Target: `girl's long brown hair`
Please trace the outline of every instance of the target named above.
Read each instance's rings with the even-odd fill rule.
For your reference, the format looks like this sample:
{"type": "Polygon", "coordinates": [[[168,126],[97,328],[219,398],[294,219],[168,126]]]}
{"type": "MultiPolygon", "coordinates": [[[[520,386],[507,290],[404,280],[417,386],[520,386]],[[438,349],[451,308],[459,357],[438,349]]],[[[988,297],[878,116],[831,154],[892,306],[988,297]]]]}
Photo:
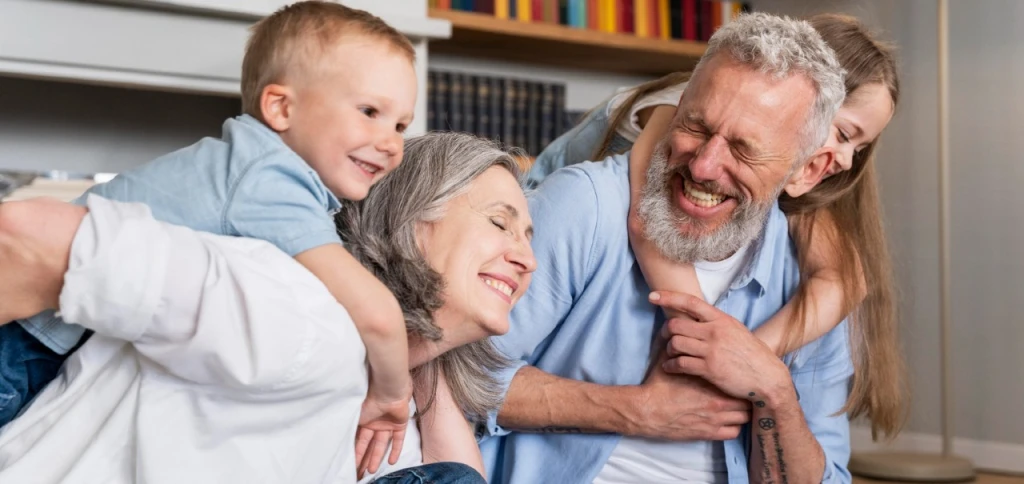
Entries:
{"type": "MultiPolygon", "coordinates": [[[[873,436],[895,437],[905,423],[908,398],[905,388],[906,371],[899,340],[895,289],[879,201],[877,176],[874,164],[876,140],[854,155],[851,169],[826,179],[805,195],[795,198],[783,194],[780,198],[781,209],[789,216],[798,248],[808,248],[817,228],[834,249],[835,261],[844,290],[844,313],[850,313],[850,342],[855,371],[848,399],[843,409],[851,419],[864,415],[871,420],[873,436]],[[823,219],[832,222],[819,226],[815,223],[823,219]]],[[[895,109],[901,91],[892,48],[878,41],[853,17],[823,13],[808,20],[836,52],[840,64],[847,72],[845,80],[847,99],[861,86],[881,83],[888,89],[895,109]]],[[[626,120],[633,104],[645,96],[687,81],[691,73],[674,73],[636,87],[627,100],[612,113],[607,131],[592,159],[602,159],[609,155],[616,127],[626,120]]],[[[793,299],[796,311],[785,330],[783,350],[787,353],[800,347],[805,331],[803,323],[813,302],[806,290],[806,278],[809,273],[808,250],[801,250],[797,255],[803,285],[793,299]]]]}

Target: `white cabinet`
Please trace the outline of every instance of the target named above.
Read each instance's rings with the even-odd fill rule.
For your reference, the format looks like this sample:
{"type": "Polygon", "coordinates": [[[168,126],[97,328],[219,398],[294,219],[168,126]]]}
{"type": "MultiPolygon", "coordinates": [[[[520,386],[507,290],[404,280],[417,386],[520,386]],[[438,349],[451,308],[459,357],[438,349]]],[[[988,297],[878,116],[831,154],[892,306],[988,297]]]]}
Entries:
{"type": "MultiPolygon", "coordinates": [[[[235,96],[239,91],[241,63],[249,25],[288,2],[280,0],[129,0],[107,1],[33,0],[0,0],[0,75],[62,80],[146,89],[235,96]]],[[[447,21],[427,18],[426,0],[345,0],[343,4],[372,11],[410,37],[417,49],[420,93],[416,119],[411,131],[422,132],[425,128],[427,41],[450,36],[451,28],[447,21]]]]}

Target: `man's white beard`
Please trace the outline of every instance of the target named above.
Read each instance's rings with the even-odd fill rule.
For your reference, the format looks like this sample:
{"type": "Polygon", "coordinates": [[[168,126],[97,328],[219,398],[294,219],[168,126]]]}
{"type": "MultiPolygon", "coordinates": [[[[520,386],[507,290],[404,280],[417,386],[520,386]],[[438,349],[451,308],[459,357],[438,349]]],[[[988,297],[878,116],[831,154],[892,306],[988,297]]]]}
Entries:
{"type": "Polygon", "coordinates": [[[663,140],[654,151],[637,211],[644,226],[644,235],[667,258],[676,262],[687,263],[698,261],[722,261],[757,238],[763,228],[769,212],[785,183],[779,185],[767,202],[757,203],[745,197],[735,196],[738,203],[730,219],[713,232],[692,236],[681,233],[679,227],[685,224],[702,233],[705,222],[693,218],[684,213],[673,203],[672,176],[677,172],[685,171],[685,166],[675,171],[668,167],[668,144],[663,140]]]}

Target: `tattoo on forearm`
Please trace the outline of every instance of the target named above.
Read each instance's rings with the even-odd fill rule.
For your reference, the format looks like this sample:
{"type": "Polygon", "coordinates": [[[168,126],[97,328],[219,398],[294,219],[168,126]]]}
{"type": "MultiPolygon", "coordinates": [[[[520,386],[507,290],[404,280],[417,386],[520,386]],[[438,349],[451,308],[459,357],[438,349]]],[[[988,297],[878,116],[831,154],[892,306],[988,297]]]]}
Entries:
{"type": "Polygon", "coordinates": [[[762,462],[762,479],[764,484],[773,484],[770,462],[767,456],[765,447],[764,436],[761,434],[757,434],[758,445],[762,462]]]}
{"type": "Polygon", "coordinates": [[[782,484],[788,484],[788,479],[786,465],[783,453],[783,449],[781,445],[780,436],[778,432],[774,432],[772,435],[777,459],[778,460],[779,476],[782,484]]]}
{"type": "Polygon", "coordinates": [[[759,427],[763,430],[770,430],[775,427],[775,423],[774,419],[770,418],[761,418],[758,422],[759,427]]]}
{"type": "Polygon", "coordinates": [[[537,432],[544,433],[572,434],[582,433],[582,430],[580,428],[566,427],[562,427],[550,426],[537,429],[537,432]]]}

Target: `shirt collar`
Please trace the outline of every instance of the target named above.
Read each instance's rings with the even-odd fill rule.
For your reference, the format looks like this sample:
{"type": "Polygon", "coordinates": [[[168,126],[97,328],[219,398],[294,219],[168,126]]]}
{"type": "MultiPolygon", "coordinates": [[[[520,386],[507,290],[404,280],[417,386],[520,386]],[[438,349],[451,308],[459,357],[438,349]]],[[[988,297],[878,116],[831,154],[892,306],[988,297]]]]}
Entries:
{"type": "MultiPolygon", "coordinates": [[[[248,114],[243,114],[235,118],[240,122],[257,130],[263,135],[271,138],[287,148],[294,153],[283,141],[278,133],[259,120],[248,114]]],[[[310,175],[322,186],[327,198],[327,207],[330,212],[335,212],[341,208],[341,201],[328,189],[319,176],[313,169],[309,167],[308,162],[301,160],[310,175]]],[[[301,159],[297,154],[295,159],[301,159]]]]}
{"type": "Polygon", "coordinates": [[[736,279],[729,289],[739,289],[745,287],[752,282],[758,284],[759,296],[763,296],[773,273],[773,268],[780,255],[773,249],[778,246],[780,238],[788,237],[788,223],[776,200],[772,205],[767,217],[764,228],[754,243],[753,254],[741,276],[736,279]]]}

